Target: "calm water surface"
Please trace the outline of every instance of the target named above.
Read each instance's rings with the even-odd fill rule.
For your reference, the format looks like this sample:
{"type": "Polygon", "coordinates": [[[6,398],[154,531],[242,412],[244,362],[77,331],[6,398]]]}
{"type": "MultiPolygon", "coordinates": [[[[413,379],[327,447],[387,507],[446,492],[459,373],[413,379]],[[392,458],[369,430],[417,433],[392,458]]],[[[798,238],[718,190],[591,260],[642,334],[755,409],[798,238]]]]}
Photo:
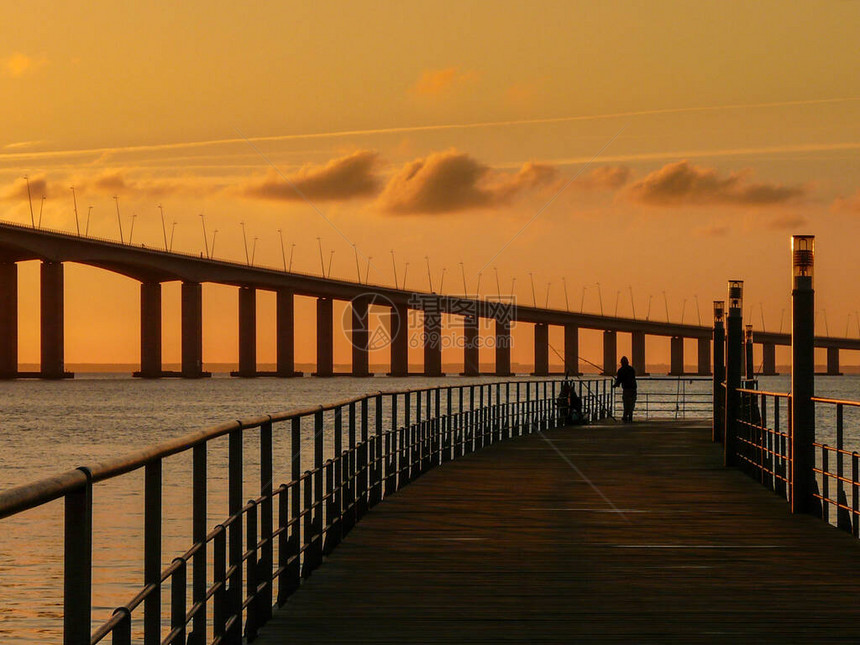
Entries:
{"type": "MultiPolygon", "coordinates": [[[[72,380],[56,382],[28,381],[0,382],[0,490],[79,466],[92,464],[201,428],[227,421],[333,401],[383,389],[417,388],[431,385],[489,382],[495,379],[428,379],[416,378],[248,380],[219,377],[203,380],[140,380],[118,375],[80,375],[72,380]]],[[[62,549],[62,501],[55,502],[0,523],[0,643],[52,643],[61,641],[62,549]]],[[[139,589],[142,579],[142,471],[96,485],[94,495],[94,624],[101,624],[116,606],[125,602],[139,589]]],[[[190,546],[190,501],[184,493],[190,486],[190,457],[178,456],[165,460],[164,564],[190,546]]],[[[226,439],[213,442],[210,452],[210,525],[226,517],[226,439]]],[[[816,378],[817,395],[860,400],[860,376],[816,378]]],[[[290,479],[286,435],[275,427],[276,485],[290,479]]],[[[846,448],[860,450],[860,420],[851,412],[846,413],[846,448]]],[[[833,441],[833,411],[821,410],[817,429],[820,440],[833,441]]],[[[788,391],[788,376],[761,379],[760,389],[788,391]]],[[[257,456],[252,441],[246,444],[247,478],[253,482],[257,456]]],[[[686,391],[710,392],[710,381],[689,383],[686,391]]],[[[642,391],[675,387],[666,383],[642,384],[642,391]]],[[[244,497],[256,496],[249,484],[244,497]]]]}

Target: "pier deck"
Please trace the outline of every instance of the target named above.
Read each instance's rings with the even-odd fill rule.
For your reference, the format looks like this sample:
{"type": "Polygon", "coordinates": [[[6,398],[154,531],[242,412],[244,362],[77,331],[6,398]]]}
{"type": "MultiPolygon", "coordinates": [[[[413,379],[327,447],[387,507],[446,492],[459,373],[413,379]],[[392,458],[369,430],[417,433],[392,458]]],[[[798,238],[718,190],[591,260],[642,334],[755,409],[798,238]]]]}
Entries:
{"type": "Polygon", "coordinates": [[[860,640],[860,609],[857,574],[860,569],[860,542],[812,517],[790,515],[786,503],[735,469],[723,469],[720,446],[712,444],[707,426],[693,422],[643,423],[557,430],[501,443],[431,471],[376,507],[263,629],[256,643],[263,645],[317,642],[448,643],[513,641],[528,642],[823,642],[860,640]]]}

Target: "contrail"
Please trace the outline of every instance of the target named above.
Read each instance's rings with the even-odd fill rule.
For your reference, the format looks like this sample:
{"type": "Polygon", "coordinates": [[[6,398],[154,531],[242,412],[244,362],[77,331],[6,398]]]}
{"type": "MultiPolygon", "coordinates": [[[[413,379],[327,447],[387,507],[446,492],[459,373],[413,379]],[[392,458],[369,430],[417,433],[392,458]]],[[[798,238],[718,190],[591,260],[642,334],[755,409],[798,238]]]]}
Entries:
{"type": "Polygon", "coordinates": [[[855,102],[860,101],[860,97],[842,97],[838,98],[815,99],[747,104],[670,108],[609,113],[596,115],[581,115],[558,117],[449,124],[405,126],[400,127],[262,136],[247,139],[231,138],[158,144],[31,152],[21,152],[0,154],[0,160],[11,159],[28,159],[97,154],[146,152],[223,145],[269,142],[379,135],[505,127],[616,119],[656,115],[797,106],[855,102]]]}
{"type": "MultiPolygon", "coordinates": [[[[680,159],[695,157],[715,157],[752,156],[766,154],[780,154],[800,152],[816,152],[860,149],[860,142],[843,142],[841,143],[820,143],[721,149],[709,149],[622,154],[601,156],[601,163],[643,160],[680,159]]],[[[573,157],[571,158],[541,159],[539,163],[558,166],[582,164],[590,161],[592,157],[573,157]]],[[[493,168],[520,168],[523,162],[508,162],[493,164],[493,168]]]]}

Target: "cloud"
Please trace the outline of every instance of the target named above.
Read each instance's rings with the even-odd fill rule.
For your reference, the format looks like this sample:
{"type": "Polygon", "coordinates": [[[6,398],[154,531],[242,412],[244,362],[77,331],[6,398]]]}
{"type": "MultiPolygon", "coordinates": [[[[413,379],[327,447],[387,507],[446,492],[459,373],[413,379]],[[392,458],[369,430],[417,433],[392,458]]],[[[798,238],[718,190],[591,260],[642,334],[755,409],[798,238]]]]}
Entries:
{"type": "Polygon", "coordinates": [[[2,65],[3,72],[8,76],[15,77],[20,77],[32,72],[47,64],[47,58],[44,54],[35,58],[19,52],[16,52],[0,60],[0,65],[2,65]]]}
{"type": "Polygon", "coordinates": [[[797,214],[786,214],[776,216],[767,220],[765,224],[767,228],[776,230],[795,229],[808,224],[808,218],[797,214]]]}
{"type": "Polygon", "coordinates": [[[715,169],[693,165],[687,160],[668,164],[631,185],[627,194],[634,200],[647,205],[659,206],[712,205],[770,206],[791,202],[804,195],[806,191],[804,187],[764,183],[755,183],[750,180],[752,172],[748,170],[733,172],[726,176],[720,176],[715,169]]]}
{"type": "Polygon", "coordinates": [[[833,212],[837,212],[860,213],[860,189],[852,195],[848,197],[837,197],[831,205],[830,210],[833,212]]]}
{"type": "Polygon", "coordinates": [[[313,201],[343,200],[360,197],[372,196],[378,192],[380,184],[376,171],[378,164],[378,152],[363,150],[330,161],[324,165],[307,165],[294,174],[283,176],[274,170],[270,170],[265,177],[253,180],[240,187],[239,192],[246,196],[263,199],[284,200],[302,200],[302,195],[313,201]]]}
{"type": "Polygon", "coordinates": [[[438,97],[450,93],[455,90],[476,82],[477,74],[471,71],[461,72],[458,66],[434,70],[425,70],[420,78],[410,89],[411,93],[419,96],[432,97],[438,97]]]}
{"type": "MultiPolygon", "coordinates": [[[[10,185],[5,187],[0,193],[0,199],[7,201],[14,201],[27,200],[28,196],[27,179],[22,177],[17,179],[10,185]]],[[[29,178],[29,193],[34,203],[41,198],[42,195],[49,195],[48,189],[49,189],[46,176],[41,175],[29,178]]]]}
{"type": "Polygon", "coordinates": [[[573,182],[572,187],[587,190],[615,190],[620,188],[626,184],[632,176],[632,172],[630,168],[626,166],[600,166],[581,176],[573,182]]]}
{"type": "Polygon", "coordinates": [[[545,186],[555,179],[557,171],[554,167],[535,163],[526,163],[517,173],[503,173],[495,171],[466,154],[455,150],[443,151],[408,163],[389,180],[378,200],[379,207],[386,212],[404,214],[427,213],[447,213],[507,204],[522,193],[545,186]]]}

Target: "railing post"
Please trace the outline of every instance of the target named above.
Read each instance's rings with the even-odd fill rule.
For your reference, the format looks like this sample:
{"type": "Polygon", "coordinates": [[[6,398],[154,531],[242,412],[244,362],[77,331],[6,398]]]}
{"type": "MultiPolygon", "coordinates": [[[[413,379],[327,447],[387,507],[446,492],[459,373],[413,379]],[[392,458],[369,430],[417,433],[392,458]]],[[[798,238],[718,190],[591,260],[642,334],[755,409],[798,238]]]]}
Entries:
{"type": "Polygon", "coordinates": [[[217,638],[225,639],[226,634],[226,624],[229,612],[227,591],[226,564],[227,559],[226,532],[223,525],[219,525],[214,538],[213,551],[213,581],[216,586],[213,607],[213,635],[217,638]]]}
{"type": "Polygon", "coordinates": [[[843,481],[844,477],[844,412],[842,404],[837,404],[836,413],[836,432],[837,454],[837,500],[838,504],[837,511],[837,525],[840,529],[851,532],[851,521],[849,512],[847,509],[848,502],[843,481]]]}
{"type": "Polygon", "coordinates": [[[205,643],[207,630],[205,605],[207,590],[207,549],[205,544],[207,520],[207,443],[201,443],[193,447],[193,462],[192,466],[193,476],[193,488],[192,531],[194,543],[201,546],[193,556],[192,567],[193,602],[200,608],[194,616],[191,635],[196,643],[205,643]]]}
{"type": "Polygon", "coordinates": [[[375,397],[375,445],[374,458],[375,464],[373,470],[374,477],[373,494],[373,504],[379,503],[382,499],[382,477],[383,435],[383,395],[378,393],[375,397]]]}
{"type": "Polygon", "coordinates": [[[792,344],[791,397],[792,419],[791,427],[791,508],[793,513],[809,513],[820,516],[821,510],[814,497],[815,486],[814,465],[815,418],[814,393],[814,295],[813,280],[814,258],[814,236],[804,236],[794,235],[792,239],[793,288],[792,293],[792,344]]]}
{"type": "Polygon", "coordinates": [[[131,613],[127,607],[120,607],[114,610],[113,614],[122,613],[123,617],[113,630],[112,637],[112,645],[131,645],[131,613]]]}
{"type": "Polygon", "coordinates": [[[144,601],[144,645],[160,645],[161,617],[161,593],[160,589],[162,533],[162,459],[157,459],[145,465],[144,534],[144,582],[146,586],[154,586],[144,601]]]}
{"type": "Polygon", "coordinates": [[[313,562],[312,569],[318,568],[322,561],[323,539],[323,456],[324,415],[322,410],[318,410],[314,415],[314,478],[313,486],[314,496],[313,503],[314,507],[313,514],[314,541],[311,549],[313,562]]]}
{"type": "Polygon", "coordinates": [[[273,451],[272,422],[270,420],[260,425],[260,492],[262,500],[260,507],[260,531],[262,543],[261,554],[257,568],[258,578],[262,578],[264,589],[258,605],[258,626],[266,623],[271,616],[273,600],[273,522],[273,451]]]}
{"type": "Polygon", "coordinates": [[[243,519],[241,515],[243,486],[243,464],[242,431],[241,426],[228,434],[228,500],[229,514],[232,519],[228,531],[228,566],[232,572],[229,576],[229,591],[230,615],[227,619],[233,618],[232,628],[227,635],[229,642],[241,642],[242,628],[242,620],[243,576],[242,567],[243,545],[242,525],[243,519]]]}
{"type": "Polygon", "coordinates": [[[343,455],[343,408],[339,405],[334,411],[334,419],[333,480],[333,500],[329,508],[333,509],[334,517],[328,523],[333,535],[333,545],[339,544],[344,534],[343,511],[344,506],[343,481],[344,460],[343,455]]]}
{"type": "Polygon", "coordinates": [[[92,595],[92,477],[88,468],[78,468],[85,477],[85,483],[78,489],[65,495],[64,502],[64,645],[86,644],[90,643],[92,595]]]}
{"type": "Polygon", "coordinates": [[[855,537],[860,537],[860,455],[856,452],[852,452],[852,475],[851,479],[852,485],[852,532],[855,537]]]}
{"type": "Polygon", "coordinates": [[[743,332],[742,327],[743,281],[730,279],[728,289],[727,343],[726,350],[726,396],[724,431],[724,466],[733,466],[736,462],[736,445],[737,423],[740,411],[740,395],[737,391],[741,384],[741,375],[743,359],[743,332]]]}
{"type": "Polygon", "coordinates": [[[291,451],[291,478],[292,484],[290,489],[289,510],[290,523],[288,557],[292,559],[288,567],[285,583],[279,586],[279,594],[278,601],[279,605],[283,605],[291,594],[299,587],[301,579],[301,537],[302,485],[308,485],[302,483],[301,456],[301,417],[296,417],[291,420],[291,451]]]}
{"type": "Polygon", "coordinates": [[[393,494],[396,489],[396,442],[398,427],[398,396],[396,393],[391,395],[391,427],[386,439],[385,451],[386,455],[385,468],[385,496],[393,494]]]}
{"type": "MultiPolygon", "coordinates": [[[[248,518],[246,526],[245,540],[248,546],[248,558],[245,562],[246,572],[246,592],[249,598],[248,607],[248,618],[245,622],[245,638],[250,642],[257,637],[257,629],[260,625],[260,597],[256,594],[259,587],[259,572],[256,567],[259,561],[257,551],[257,503],[253,500],[249,500],[251,506],[248,510],[248,518]]],[[[239,614],[241,619],[242,613],[240,609],[239,614]]]]}
{"type": "MultiPolygon", "coordinates": [[[[249,600],[248,609],[248,619],[245,623],[245,637],[249,642],[257,638],[257,629],[260,625],[260,597],[256,591],[260,588],[259,573],[257,567],[259,560],[257,549],[258,540],[257,535],[257,503],[250,499],[248,513],[245,540],[248,546],[248,558],[245,562],[246,570],[246,587],[249,600]]],[[[243,615],[240,610],[239,615],[243,615]]]]}
{"type": "Polygon", "coordinates": [[[723,417],[723,408],[725,397],[722,388],[722,384],[725,379],[726,372],[725,361],[725,329],[724,325],[725,301],[718,300],[713,302],[714,318],[713,341],[714,345],[713,354],[713,410],[712,441],[717,442],[722,442],[725,428],[723,417]]]}
{"type": "Polygon", "coordinates": [[[173,573],[171,577],[171,631],[178,630],[177,635],[173,642],[181,643],[185,643],[185,631],[186,605],[185,601],[186,591],[186,561],[181,558],[175,558],[173,562],[179,566],[173,573]]]}

